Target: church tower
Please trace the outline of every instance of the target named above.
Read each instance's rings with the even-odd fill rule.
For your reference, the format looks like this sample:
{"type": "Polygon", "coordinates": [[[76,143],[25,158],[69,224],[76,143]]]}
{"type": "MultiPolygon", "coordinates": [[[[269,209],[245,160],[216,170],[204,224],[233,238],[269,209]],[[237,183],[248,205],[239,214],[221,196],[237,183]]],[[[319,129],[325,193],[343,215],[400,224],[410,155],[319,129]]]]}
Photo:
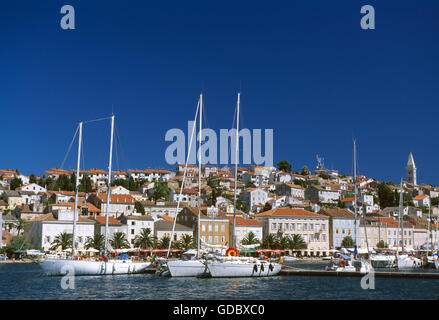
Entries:
{"type": "Polygon", "coordinates": [[[417,171],[413,157],[412,152],[410,152],[406,169],[407,175],[407,182],[417,185],[417,178],[416,169],[417,171]]]}

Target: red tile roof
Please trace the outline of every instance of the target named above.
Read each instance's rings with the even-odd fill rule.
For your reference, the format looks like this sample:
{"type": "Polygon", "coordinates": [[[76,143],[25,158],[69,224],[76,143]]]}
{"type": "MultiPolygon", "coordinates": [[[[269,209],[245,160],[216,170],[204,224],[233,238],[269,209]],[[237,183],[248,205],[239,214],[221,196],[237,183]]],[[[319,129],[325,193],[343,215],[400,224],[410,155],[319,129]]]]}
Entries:
{"type": "Polygon", "coordinates": [[[277,208],[257,214],[254,215],[254,217],[278,216],[282,216],[309,217],[313,217],[328,218],[327,216],[319,214],[302,209],[291,208],[285,207],[280,207],[282,208],[277,208]]]}

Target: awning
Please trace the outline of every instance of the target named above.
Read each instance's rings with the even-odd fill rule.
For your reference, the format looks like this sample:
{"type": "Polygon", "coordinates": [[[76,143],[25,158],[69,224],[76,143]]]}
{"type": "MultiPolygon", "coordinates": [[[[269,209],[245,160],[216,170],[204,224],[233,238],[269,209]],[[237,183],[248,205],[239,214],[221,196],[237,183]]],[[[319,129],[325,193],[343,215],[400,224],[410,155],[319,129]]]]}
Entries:
{"type": "Polygon", "coordinates": [[[352,258],[349,256],[345,255],[341,253],[339,253],[339,256],[346,260],[350,260],[352,258]]]}
{"type": "Polygon", "coordinates": [[[239,253],[255,253],[256,251],[256,249],[254,248],[247,248],[249,249],[245,249],[239,250],[239,253]]]}

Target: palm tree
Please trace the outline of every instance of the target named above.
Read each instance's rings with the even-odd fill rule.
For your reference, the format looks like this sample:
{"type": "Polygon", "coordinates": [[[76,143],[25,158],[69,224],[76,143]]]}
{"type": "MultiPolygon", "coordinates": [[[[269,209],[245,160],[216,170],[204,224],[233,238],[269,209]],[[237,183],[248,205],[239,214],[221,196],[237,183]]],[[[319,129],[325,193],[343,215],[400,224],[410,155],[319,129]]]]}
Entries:
{"type": "Polygon", "coordinates": [[[292,240],[288,237],[282,236],[278,241],[278,245],[279,249],[286,249],[290,247],[292,240]]]}
{"type": "Polygon", "coordinates": [[[188,249],[195,248],[195,241],[193,236],[189,234],[183,234],[179,242],[179,246],[183,249],[187,250],[188,249]]]}
{"type": "Polygon", "coordinates": [[[27,225],[27,222],[23,219],[19,218],[15,223],[15,227],[17,230],[17,234],[20,235],[21,231],[24,231],[27,225]]]}
{"type": "Polygon", "coordinates": [[[307,244],[299,234],[294,234],[290,242],[289,249],[296,250],[306,249],[307,248],[307,244]]]}
{"type": "Polygon", "coordinates": [[[135,237],[134,246],[143,249],[154,247],[154,236],[151,235],[151,229],[149,228],[142,228],[139,234],[135,237]]]}
{"type": "Polygon", "coordinates": [[[87,237],[85,247],[86,249],[93,248],[97,250],[104,248],[104,235],[97,233],[92,237],[87,237]]]}
{"type": "Polygon", "coordinates": [[[262,245],[263,248],[274,249],[277,247],[277,241],[274,235],[272,234],[268,234],[263,238],[262,245]]]}
{"type": "Polygon", "coordinates": [[[170,241],[170,237],[165,235],[165,236],[162,237],[159,242],[158,247],[162,249],[167,249],[169,246],[170,241]]]}
{"type": "Polygon", "coordinates": [[[61,249],[64,250],[68,248],[68,247],[72,247],[73,243],[73,235],[70,233],[62,232],[56,236],[54,240],[51,244],[56,248],[60,247],[61,245],[61,249]]]}
{"type": "Polygon", "coordinates": [[[258,240],[253,232],[249,232],[243,239],[241,242],[242,245],[249,245],[256,244],[260,243],[259,238],[258,240]]]}
{"type": "Polygon", "coordinates": [[[113,234],[113,238],[110,241],[111,246],[115,249],[123,249],[130,248],[130,246],[128,241],[124,232],[116,232],[113,234]]]}

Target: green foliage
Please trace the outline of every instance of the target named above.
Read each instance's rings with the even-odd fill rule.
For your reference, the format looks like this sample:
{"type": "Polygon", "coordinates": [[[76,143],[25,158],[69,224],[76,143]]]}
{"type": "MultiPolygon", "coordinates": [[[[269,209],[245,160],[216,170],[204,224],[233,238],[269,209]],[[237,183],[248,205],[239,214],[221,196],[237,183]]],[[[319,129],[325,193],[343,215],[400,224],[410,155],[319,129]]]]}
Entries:
{"type": "Polygon", "coordinates": [[[245,185],[245,188],[256,188],[256,185],[251,181],[247,181],[245,185]]]}
{"type": "Polygon", "coordinates": [[[26,220],[20,218],[19,217],[15,223],[14,222],[14,227],[17,231],[18,235],[20,235],[20,233],[26,229],[27,225],[27,224],[26,220]]]}
{"type": "Polygon", "coordinates": [[[72,247],[73,243],[73,234],[64,232],[57,235],[51,245],[57,248],[61,246],[61,249],[64,250],[68,248],[68,247],[72,247]]]}
{"type": "Polygon", "coordinates": [[[277,245],[277,241],[275,236],[272,234],[267,234],[262,240],[262,246],[263,248],[272,249],[276,249],[277,245]]]}
{"type": "Polygon", "coordinates": [[[136,235],[134,243],[134,246],[137,248],[146,249],[154,247],[156,240],[155,242],[155,238],[151,233],[151,229],[149,228],[142,228],[140,232],[140,234],[136,235]]]}
{"type": "Polygon", "coordinates": [[[115,232],[113,235],[112,239],[110,241],[111,246],[115,249],[125,249],[130,248],[129,242],[128,241],[124,232],[115,232]]]}
{"type": "Polygon", "coordinates": [[[258,240],[253,232],[250,232],[242,239],[241,244],[244,245],[248,245],[257,244],[261,242],[258,240]]]}
{"type": "Polygon", "coordinates": [[[286,160],[282,160],[277,163],[278,168],[280,171],[291,172],[292,170],[292,165],[286,160]]]}
{"type": "Polygon", "coordinates": [[[378,189],[378,197],[381,210],[387,207],[392,207],[397,205],[397,202],[395,202],[395,198],[394,194],[386,183],[382,182],[384,183],[379,184],[378,189]]]}
{"type": "Polygon", "coordinates": [[[288,248],[294,251],[295,250],[300,250],[305,249],[307,248],[307,244],[304,240],[301,235],[297,234],[294,234],[290,240],[288,248]]]}
{"type": "Polygon", "coordinates": [[[137,201],[135,203],[135,208],[136,212],[141,213],[143,215],[145,215],[145,208],[142,204],[141,202],[137,201]]]}
{"type": "Polygon", "coordinates": [[[91,193],[92,191],[92,182],[89,176],[83,175],[83,177],[80,181],[79,190],[79,192],[91,193]]]}
{"type": "Polygon", "coordinates": [[[158,248],[163,249],[167,249],[169,246],[170,241],[170,237],[168,236],[164,236],[159,240],[158,247],[158,248]]]}
{"type": "Polygon", "coordinates": [[[155,182],[153,192],[151,196],[152,200],[156,201],[161,198],[165,199],[167,202],[168,200],[169,202],[171,189],[169,187],[166,183],[159,182],[155,182]]]}
{"type": "Polygon", "coordinates": [[[431,198],[431,206],[438,206],[439,202],[439,197],[433,197],[435,198],[431,198]]]}
{"type": "Polygon", "coordinates": [[[87,237],[86,241],[85,246],[86,249],[93,248],[97,250],[103,249],[105,245],[105,241],[104,236],[105,235],[97,233],[92,237],[87,237]]]}
{"type": "Polygon", "coordinates": [[[24,236],[17,235],[17,236],[12,237],[7,245],[6,244],[5,250],[8,255],[12,255],[15,251],[20,250],[24,250],[31,249],[31,245],[26,239],[24,236]]]}
{"type": "Polygon", "coordinates": [[[324,173],[320,173],[319,176],[324,179],[327,180],[329,180],[330,176],[328,174],[324,173]]]}
{"type": "Polygon", "coordinates": [[[19,178],[13,178],[10,183],[10,190],[14,190],[19,187],[23,185],[23,183],[21,179],[19,178]]]}
{"type": "Polygon", "coordinates": [[[37,183],[37,180],[35,175],[34,174],[30,174],[29,179],[29,183],[37,183]]]}
{"type": "Polygon", "coordinates": [[[306,181],[298,179],[294,179],[293,183],[296,185],[302,186],[303,188],[307,188],[307,184],[306,181]]]}
{"type": "Polygon", "coordinates": [[[272,205],[268,202],[266,202],[262,211],[264,211],[262,212],[268,211],[272,209],[272,205]]]}
{"type": "Polygon", "coordinates": [[[179,242],[179,247],[185,250],[192,249],[196,248],[196,244],[195,240],[193,236],[188,234],[183,234],[179,242]]]}
{"type": "Polygon", "coordinates": [[[342,247],[347,248],[351,248],[355,246],[355,242],[352,238],[351,236],[347,236],[343,238],[342,243],[342,247]]]}
{"type": "Polygon", "coordinates": [[[386,244],[383,240],[381,240],[377,243],[376,247],[379,248],[388,248],[387,242],[386,244]]]}
{"type": "Polygon", "coordinates": [[[301,175],[309,175],[310,173],[310,172],[307,166],[303,166],[301,170],[301,175]]]}

